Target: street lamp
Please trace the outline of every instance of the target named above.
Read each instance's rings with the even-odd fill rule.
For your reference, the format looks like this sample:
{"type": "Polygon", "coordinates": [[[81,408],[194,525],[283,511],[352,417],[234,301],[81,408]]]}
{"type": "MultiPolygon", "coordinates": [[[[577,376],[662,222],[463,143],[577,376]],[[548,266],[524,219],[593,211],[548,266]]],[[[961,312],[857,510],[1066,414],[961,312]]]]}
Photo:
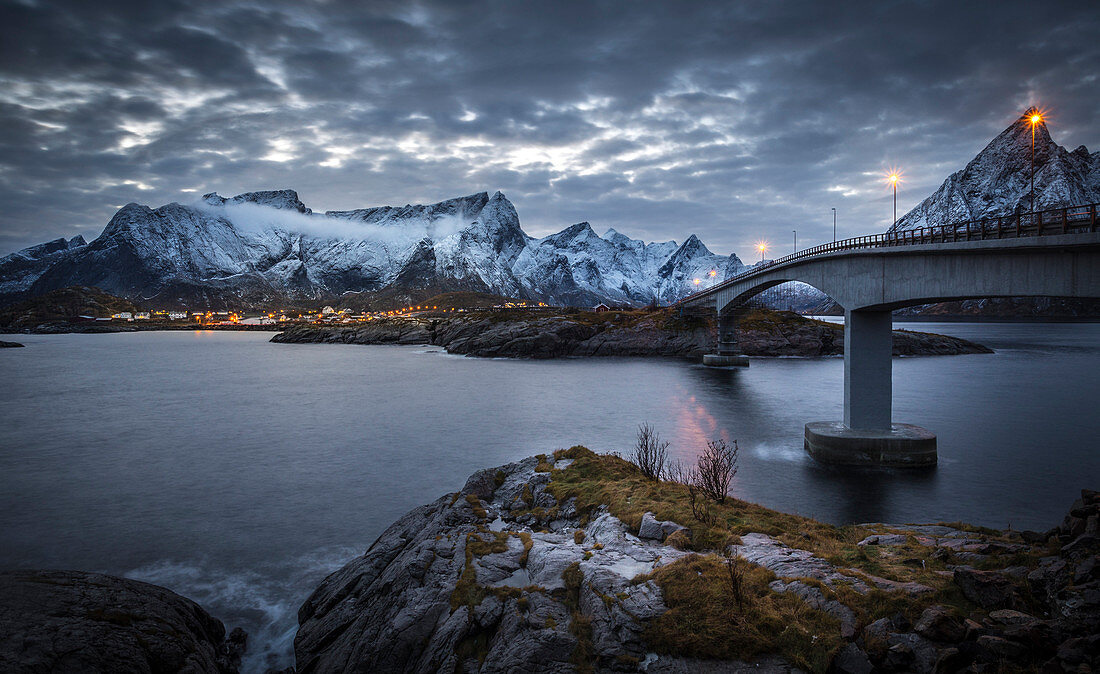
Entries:
{"type": "Polygon", "coordinates": [[[767,249],[768,245],[767,241],[760,241],[757,245],[757,249],[759,250],[761,257],[760,261],[763,262],[764,260],[764,255],[767,249]]]}
{"type": "Polygon", "coordinates": [[[715,282],[717,272],[714,268],[708,272],[708,275],[711,279],[711,286],[713,286],[715,282]]]}
{"type": "Polygon", "coordinates": [[[793,252],[796,253],[797,251],[797,232],[796,230],[792,230],[793,236],[793,242],[794,248],[793,252]]]}
{"type": "Polygon", "coordinates": [[[1044,121],[1042,114],[1037,108],[1033,108],[1033,114],[1030,115],[1029,120],[1031,127],[1031,154],[1030,177],[1030,211],[1034,214],[1034,179],[1035,157],[1035,138],[1036,126],[1044,121]]]}
{"type": "Polygon", "coordinates": [[[897,219],[897,185],[901,178],[899,171],[893,170],[886,178],[887,182],[891,184],[893,191],[893,223],[896,227],[897,219]]]}
{"type": "Polygon", "coordinates": [[[833,242],[836,243],[836,221],[837,215],[835,207],[831,209],[833,213],[833,242]]]}

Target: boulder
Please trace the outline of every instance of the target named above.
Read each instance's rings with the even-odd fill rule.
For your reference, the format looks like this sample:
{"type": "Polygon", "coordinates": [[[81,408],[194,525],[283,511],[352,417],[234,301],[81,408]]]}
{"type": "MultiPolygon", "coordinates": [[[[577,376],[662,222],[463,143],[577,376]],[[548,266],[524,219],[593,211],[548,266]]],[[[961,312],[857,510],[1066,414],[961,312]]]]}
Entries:
{"type": "Polygon", "coordinates": [[[221,674],[237,672],[246,641],[246,633],[236,628],[227,641],[224,625],[192,601],[156,585],[106,575],[74,571],[0,571],[0,672],[183,672],[221,674]]]}
{"type": "Polygon", "coordinates": [[[966,628],[960,618],[950,609],[944,606],[936,605],[925,609],[915,625],[914,630],[923,636],[934,641],[951,643],[962,641],[966,636],[966,628]]]}
{"type": "Polygon", "coordinates": [[[688,528],[671,521],[663,521],[657,520],[652,512],[645,512],[642,517],[638,537],[645,540],[663,541],[669,536],[678,531],[684,531],[688,528]]]}
{"type": "Polygon", "coordinates": [[[855,643],[847,643],[838,651],[831,664],[829,671],[833,674],[869,674],[875,670],[873,666],[865,653],[855,643]]]}
{"type": "Polygon", "coordinates": [[[954,573],[954,581],[960,588],[965,596],[971,601],[986,609],[1012,608],[1021,605],[1021,601],[1017,588],[1008,577],[1000,573],[992,571],[982,571],[965,568],[957,568],[954,573]]]}

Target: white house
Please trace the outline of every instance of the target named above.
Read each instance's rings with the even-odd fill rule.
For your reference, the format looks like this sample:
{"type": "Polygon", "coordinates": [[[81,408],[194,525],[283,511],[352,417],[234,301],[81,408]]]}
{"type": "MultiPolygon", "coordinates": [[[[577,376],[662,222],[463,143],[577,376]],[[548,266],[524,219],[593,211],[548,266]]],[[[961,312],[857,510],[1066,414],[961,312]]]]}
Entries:
{"type": "Polygon", "coordinates": [[[112,315],[112,319],[120,319],[133,320],[133,316],[132,312],[120,312],[112,315]]]}

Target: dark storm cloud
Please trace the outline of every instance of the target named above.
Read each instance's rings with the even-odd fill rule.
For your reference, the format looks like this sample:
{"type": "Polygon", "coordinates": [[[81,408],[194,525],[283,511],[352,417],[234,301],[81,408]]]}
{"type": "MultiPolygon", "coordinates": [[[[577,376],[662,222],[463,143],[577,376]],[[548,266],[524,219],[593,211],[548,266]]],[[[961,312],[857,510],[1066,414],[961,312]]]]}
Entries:
{"type": "Polygon", "coordinates": [[[500,188],[516,203],[526,230],[538,236],[582,220],[647,240],[683,240],[694,231],[715,251],[749,255],[752,240],[788,241],[793,228],[806,245],[831,236],[831,206],[839,209],[842,236],[882,230],[890,215],[879,173],[894,164],[906,170],[898,205],[904,211],[932,191],[1034,101],[1053,107],[1055,140],[1070,146],[1100,144],[1095,122],[1098,17],[1090,3],[1025,3],[877,2],[873,3],[383,2],[261,0],[128,2],[0,1],[0,195],[6,204],[0,226],[0,253],[58,236],[96,235],[118,206],[130,201],[156,205],[205,193],[292,187],[316,210],[431,201],[500,188]]]}

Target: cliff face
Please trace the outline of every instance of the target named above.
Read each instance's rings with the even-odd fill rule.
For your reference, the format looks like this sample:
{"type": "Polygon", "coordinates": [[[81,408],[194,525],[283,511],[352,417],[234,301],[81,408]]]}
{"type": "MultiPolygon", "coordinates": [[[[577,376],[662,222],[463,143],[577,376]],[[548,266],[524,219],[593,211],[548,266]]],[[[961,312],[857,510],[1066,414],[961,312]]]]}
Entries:
{"type": "MultiPolygon", "coordinates": [[[[714,351],[716,337],[712,321],[660,312],[648,314],[625,313],[545,315],[516,312],[507,314],[472,314],[434,318],[408,318],[379,320],[355,327],[293,327],[272,338],[273,343],[428,344],[444,347],[450,353],[487,357],[549,358],[578,356],[652,356],[698,358],[714,351]]],[[[743,353],[752,356],[829,356],[843,353],[843,326],[805,319],[793,314],[759,311],[744,318],[737,334],[743,353]]],[[[958,338],[906,331],[894,331],[894,355],[944,355],[991,352],[987,348],[958,338]]]]}

